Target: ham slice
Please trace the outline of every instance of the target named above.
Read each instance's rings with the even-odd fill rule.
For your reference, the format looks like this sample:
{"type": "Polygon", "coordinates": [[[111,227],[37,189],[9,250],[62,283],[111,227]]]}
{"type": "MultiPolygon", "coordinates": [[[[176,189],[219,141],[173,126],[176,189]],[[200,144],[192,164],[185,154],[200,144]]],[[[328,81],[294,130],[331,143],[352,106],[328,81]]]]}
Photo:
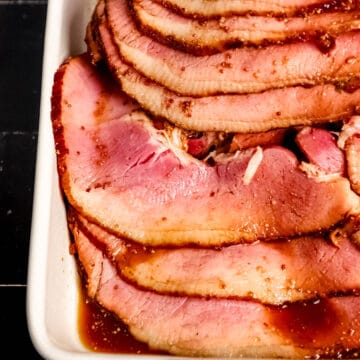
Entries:
{"type": "Polygon", "coordinates": [[[52,101],[52,116],[59,171],[62,187],[72,205],[95,222],[114,233],[153,246],[164,244],[180,245],[192,243],[205,246],[239,242],[251,242],[261,239],[272,239],[327,230],[350,215],[358,212],[359,198],[350,188],[349,180],[339,175],[325,180],[310,176],[299,167],[299,162],[292,152],[279,146],[252,149],[230,155],[219,156],[210,164],[196,159],[171,144],[162,131],[155,128],[149,118],[132,104],[108,78],[104,78],[81,56],[69,60],[59,68],[55,77],[52,101]]]}
{"type": "Polygon", "coordinates": [[[299,125],[309,125],[332,122],[348,117],[355,113],[360,101],[360,89],[350,93],[339,89],[335,86],[329,84],[305,88],[300,86],[282,89],[271,90],[258,94],[206,96],[198,98],[187,96],[181,96],[149,80],[141,75],[122,61],[116,47],[113,42],[112,37],[105,24],[101,24],[99,28],[103,51],[109,67],[121,85],[124,92],[135,99],[145,109],[155,116],[167,119],[170,122],[182,128],[200,131],[255,132],[261,132],[276,128],[282,128],[299,125]]]}
{"type": "Polygon", "coordinates": [[[345,156],[343,151],[337,146],[335,137],[329,132],[324,129],[305,127],[297,135],[295,140],[303,152],[311,163],[317,165],[325,174],[334,173],[345,175],[345,156]]]}
{"type": "Polygon", "coordinates": [[[360,194],[360,156],[359,158],[360,150],[360,116],[353,116],[344,126],[339,138],[338,142],[340,147],[344,149],[345,151],[347,163],[347,172],[353,189],[356,193],[360,194]]]}
{"type": "Polygon", "coordinates": [[[130,331],[137,339],[146,343],[152,348],[183,356],[241,357],[294,358],[308,356],[316,356],[341,357],[343,351],[349,351],[360,347],[360,297],[350,296],[316,299],[310,301],[280,306],[267,306],[257,302],[229,299],[208,299],[204,298],[160,295],[150,291],[144,291],[128,284],[120,278],[110,260],[77,228],[74,235],[79,258],[85,269],[88,279],[88,287],[97,289],[92,294],[97,302],[115,314],[128,326],[130,331]],[[101,273],[92,270],[101,268],[101,273]]]}
{"type": "Polygon", "coordinates": [[[170,90],[182,95],[197,96],[205,96],[226,93],[254,93],[276,88],[280,88],[299,85],[310,86],[329,83],[340,84],[344,89],[350,81],[353,91],[358,85],[354,74],[360,73],[360,32],[351,32],[340,35],[336,39],[332,50],[326,53],[322,53],[314,42],[306,42],[283,45],[268,46],[260,49],[248,48],[239,48],[208,56],[194,56],[161,44],[149,37],[145,36],[138,31],[125,1],[121,0],[107,0],[106,5],[107,20],[115,43],[122,58],[141,74],[170,90]]]}
{"type": "Polygon", "coordinates": [[[252,147],[258,146],[281,145],[286,137],[289,133],[288,129],[285,128],[281,129],[276,129],[270,130],[266,132],[254,133],[238,133],[234,134],[231,145],[231,149],[240,150],[252,147]]]}
{"type": "Polygon", "coordinates": [[[312,39],[319,40],[321,45],[321,37],[334,37],[344,32],[360,28],[360,11],[344,12],[316,13],[305,17],[301,16],[297,17],[276,18],[269,16],[236,16],[222,17],[218,19],[193,19],[181,16],[153,0],[132,0],[132,7],[136,20],[142,31],[172,47],[175,46],[183,50],[201,55],[222,51],[240,45],[266,45],[279,42],[304,41],[312,39]]]}
{"type": "Polygon", "coordinates": [[[166,294],[241,298],[255,299],[263,303],[280,304],[326,296],[337,293],[350,293],[360,289],[359,273],[360,269],[360,250],[345,237],[338,238],[336,246],[330,243],[321,235],[298,238],[270,243],[260,242],[249,245],[236,245],[215,249],[183,248],[172,249],[162,248],[147,248],[112,235],[72,210],[69,215],[72,229],[78,228],[96,244],[104,248],[107,255],[114,263],[120,276],[142,288],[166,294]]]}
{"type": "Polygon", "coordinates": [[[269,1],[243,0],[222,1],[220,0],[157,0],[157,1],[181,13],[189,16],[201,18],[206,17],[214,17],[225,16],[235,14],[250,14],[276,15],[281,16],[288,15],[319,13],[337,9],[348,10],[358,8],[359,4],[357,0],[347,0],[343,1],[339,0],[273,0],[269,1]]]}

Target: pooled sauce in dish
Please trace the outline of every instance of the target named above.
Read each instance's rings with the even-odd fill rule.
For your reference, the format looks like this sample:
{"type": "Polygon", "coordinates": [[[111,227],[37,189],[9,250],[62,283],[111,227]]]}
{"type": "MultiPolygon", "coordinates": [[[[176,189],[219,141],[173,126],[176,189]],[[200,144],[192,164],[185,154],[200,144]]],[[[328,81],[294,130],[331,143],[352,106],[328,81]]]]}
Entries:
{"type": "Polygon", "coordinates": [[[145,344],[136,340],[129,332],[126,325],[110,312],[103,308],[97,303],[86,295],[85,290],[81,288],[81,293],[79,297],[79,313],[78,322],[80,339],[85,347],[94,352],[133,354],[160,354],[160,352],[153,351],[145,344]]]}
{"type": "MultiPolygon", "coordinates": [[[[153,354],[157,355],[168,354],[163,352],[152,350],[145,344],[136,340],[129,332],[126,325],[114,315],[110,312],[103,308],[97,303],[86,295],[86,290],[82,287],[79,299],[79,316],[78,321],[80,338],[84,346],[93,352],[114,353],[146,355],[153,354]]],[[[336,326],[338,320],[326,300],[320,300],[316,301],[306,301],[279,307],[273,306],[268,307],[274,311],[272,325],[277,326],[282,333],[287,335],[297,342],[308,344],[315,341],[313,340],[326,335],[326,327],[331,327],[336,326]]],[[[324,354],[305,358],[310,359],[355,359],[360,357],[359,350],[343,351],[338,352],[336,349],[324,349],[324,354]]]]}

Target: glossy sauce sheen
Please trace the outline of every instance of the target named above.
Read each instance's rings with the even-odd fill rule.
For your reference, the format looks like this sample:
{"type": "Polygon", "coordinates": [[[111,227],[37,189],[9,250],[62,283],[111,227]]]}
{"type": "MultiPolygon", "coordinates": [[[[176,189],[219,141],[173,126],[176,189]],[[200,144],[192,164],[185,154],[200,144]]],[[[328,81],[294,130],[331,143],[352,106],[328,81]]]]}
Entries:
{"type": "Polygon", "coordinates": [[[112,353],[135,354],[162,354],[159,352],[153,351],[145,344],[136,340],[129,332],[126,325],[111,313],[103,308],[93,300],[88,297],[83,289],[79,298],[79,315],[78,319],[79,331],[79,335],[83,345],[91,351],[96,352],[112,353]]]}
{"type": "MultiPolygon", "coordinates": [[[[149,349],[147,345],[136,340],[129,332],[126,325],[110,312],[106,310],[93,300],[89,298],[83,287],[79,301],[79,315],[78,319],[80,339],[85,347],[94,352],[130,354],[138,354],[142,355],[151,354],[160,355],[166,353],[149,349]]],[[[268,325],[274,326],[286,337],[296,343],[301,344],[306,347],[312,344],[315,339],[320,340],[322,336],[326,336],[328,329],[332,329],[338,325],[339,321],[336,313],[326,299],[295,303],[284,306],[268,306],[272,313],[272,323],[268,325]]],[[[359,349],[338,352],[336,349],[325,349],[321,358],[326,359],[336,358],[349,359],[359,358],[359,349]]],[[[319,359],[318,355],[313,359],[319,359]]]]}

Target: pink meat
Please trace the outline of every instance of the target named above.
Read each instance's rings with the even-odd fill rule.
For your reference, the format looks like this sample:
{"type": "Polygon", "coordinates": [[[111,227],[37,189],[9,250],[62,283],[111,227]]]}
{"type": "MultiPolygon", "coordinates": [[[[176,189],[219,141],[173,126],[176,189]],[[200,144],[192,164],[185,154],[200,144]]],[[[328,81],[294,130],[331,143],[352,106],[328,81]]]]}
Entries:
{"type": "Polygon", "coordinates": [[[110,80],[106,80],[81,56],[69,60],[59,68],[55,78],[52,101],[52,116],[60,179],[63,188],[71,204],[83,213],[112,232],[150,245],[171,244],[176,245],[192,243],[206,246],[237,242],[252,242],[259,239],[272,239],[328,229],[358,210],[359,197],[350,190],[349,180],[339,175],[326,180],[311,177],[301,170],[294,154],[282,147],[260,148],[213,159],[214,165],[202,162],[170,144],[162,130],[157,130],[147,116],[141,111],[134,111],[134,107],[110,80]]]}
{"type": "Polygon", "coordinates": [[[275,128],[281,128],[298,125],[311,125],[318,123],[327,123],[351,116],[355,112],[360,101],[360,89],[350,93],[343,91],[332,85],[322,85],[306,88],[300,86],[282,89],[270,90],[260,94],[205,96],[199,98],[179,95],[174,93],[142,76],[122,61],[106,25],[102,24],[100,30],[104,54],[109,67],[122,86],[123,91],[138,101],[142,107],[154,115],[163,118],[180,127],[198,131],[256,132],[266,131],[275,128]]]}
{"type": "Polygon", "coordinates": [[[327,296],[331,294],[352,292],[360,289],[359,273],[360,269],[360,249],[350,242],[346,237],[338,238],[336,246],[330,243],[322,236],[303,237],[271,243],[260,242],[249,245],[235,245],[218,249],[180,248],[176,249],[156,248],[146,248],[112,235],[96,225],[88,221],[78,213],[72,211],[72,215],[75,231],[82,231],[106,249],[107,254],[114,262],[120,275],[140,287],[162,293],[257,299],[263,303],[279,304],[327,296]]]}
{"type": "MultiPolygon", "coordinates": [[[[100,283],[96,282],[97,288],[95,299],[103,306],[114,313],[128,326],[131,333],[139,340],[149,344],[150,348],[169,352],[173,354],[187,356],[237,357],[294,358],[307,356],[324,355],[331,357],[340,356],[342,351],[360,348],[360,297],[351,296],[317,299],[303,303],[296,303],[277,307],[267,306],[257,302],[225,299],[209,299],[194,297],[168,296],[140,290],[121,280],[109,259],[81,232],[76,232],[74,238],[79,250],[79,257],[82,264],[97,262],[102,269],[100,283]]],[[[93,279],[91,267],[85,266],[89,280],[93,279]]]]}
{"type": "Polygon", "coordinates": [[[225,93],[239,93],[243,94],[259,92],[271,89],[300,85],[310,86],[328,83],[341,84],[345,89],[348,82],[358,85],[354,80],[354,74],[360,73],[360,32],[351,32],[340,35],[336,39],[332,50],[324,54],[314,42],[305,42],[283,45],[272,45],[260,49],[248,48],[239,48],[208,56],[194,56],[161,44],[149,37],[143,35],[138,31],[125,1],[121,0],[107,0],[106,5],[107,19],[115,42],[123,59],[141,74],[150,79],[179,94],[194,96],[206,96],[225,93]]]}
{"type": "Polygon", "coordinates": [[[296,137],[296,142],[309,161],[317,166],[326,173],[339,173],[344,175],[345,171],[345,156],[343,151],[337,146],[335,137],[328,131],[324,129],[306,127],[299,132],[296,137]]]}
{"type": "Polygon", "coordinates": [[[358,8],[358,0],[347,0],[343,1],[335,0],[273,0],[269,1],[243,0],[236,0],[228,1],[214,0],[210,1],[206,0],[155,0],[185,15],[199,18],[208,17],[216,17],[237,14],[269,14],[282,16],[286,15],[305,14],[316,12],[324,12],[335,9],[342,9],[346,10],[358,8]]]}
{"type": "Polygon", "coordinates": [[[241,45],[266,45],[277,42],[304,41],[315,39],[321,41],[322,37],[329,38],[334,37],[344,32],[360,28],[360,15],[359,11],[345,12],[316,13],[308,16],[277,18],[270,16],[231,16],[214,19],[194,19],[182,16],[161,5],[154,0],[132,0],[132,8],[138,24],[142,31],[171,47],[175,46],[188,52],[202,55],[225,50],[229,48],[241,45]]]}

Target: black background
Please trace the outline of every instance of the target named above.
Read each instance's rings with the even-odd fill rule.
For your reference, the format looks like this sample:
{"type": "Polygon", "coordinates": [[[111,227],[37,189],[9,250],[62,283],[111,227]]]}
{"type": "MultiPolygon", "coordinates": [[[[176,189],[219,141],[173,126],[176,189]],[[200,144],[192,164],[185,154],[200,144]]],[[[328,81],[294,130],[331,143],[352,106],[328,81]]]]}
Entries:
{"type": "Polygon", "coordinates": [[[47,1],[0,1],[0,190],[0,227],[1,231],[0,244],[0,297],[1,301],[0,320],[2,329],[0,337],[1,352],[12,358],[41,359],[32,345],[27,328],[26,309],[27,272],[31,222],[36,153],[38,133],[41,79],[44,35],[46,19],[47,1]]]}

